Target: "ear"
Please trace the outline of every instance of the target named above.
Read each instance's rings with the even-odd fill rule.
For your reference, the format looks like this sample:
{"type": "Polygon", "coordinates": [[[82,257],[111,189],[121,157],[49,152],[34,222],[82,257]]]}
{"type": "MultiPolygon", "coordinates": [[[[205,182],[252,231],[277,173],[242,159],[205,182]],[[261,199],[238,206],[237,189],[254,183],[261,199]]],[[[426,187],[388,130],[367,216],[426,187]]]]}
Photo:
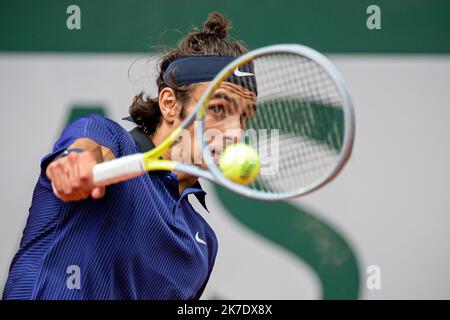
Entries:
{"type": "Polygon", "coordinates": [[[168,87],[164,87],[161,91],[159,95],[159,105],[162,115],[163,119],[169,123],[169,124],[173,124],[175,120],[179,118],[179,108],[175,94],[174,90],[168,87]]]}

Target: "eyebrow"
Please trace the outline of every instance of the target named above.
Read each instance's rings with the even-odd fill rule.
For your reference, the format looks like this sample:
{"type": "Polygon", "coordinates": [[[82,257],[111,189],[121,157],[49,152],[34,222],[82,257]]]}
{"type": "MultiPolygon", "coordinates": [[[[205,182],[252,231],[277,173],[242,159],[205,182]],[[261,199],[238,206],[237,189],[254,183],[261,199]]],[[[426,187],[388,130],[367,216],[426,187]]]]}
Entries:
{"type": "Polygon", "coordinates": [[[218,92],[219,93],[214,93],[214,94],[211,99],[223,99],[229,103],[232,104],[235,109],[237,109],[237,103],[235,99],[231,97],[230,97],[224,93],[218,92]]]}

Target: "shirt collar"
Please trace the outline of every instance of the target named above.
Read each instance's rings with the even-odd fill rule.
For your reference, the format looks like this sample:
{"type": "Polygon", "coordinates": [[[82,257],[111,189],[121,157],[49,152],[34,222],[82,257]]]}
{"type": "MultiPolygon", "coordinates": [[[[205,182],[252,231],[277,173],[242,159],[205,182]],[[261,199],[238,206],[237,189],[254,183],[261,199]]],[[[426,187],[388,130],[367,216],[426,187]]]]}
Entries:
{"type": "MultiPolygon", "coordinates": [[[[145,152],[150,150],[154,148],[155,146],[151,140],[144,132],[140,127],[136,127],[129,132],[129,133],[137,144],[139,148],[140,152],[145,152]]],[[[180,197],[180,199],[189,194],[193,193],[202,206],[209,212],[207,208],[205,199],[206,193],[203,189],[198,180],[194,185],[185,189],[180,197]]],[[[168,175],[174,177],[174,174],[168,172],[168,175]]],[[[161,172],[167,172],[166,170],[161,172]]]]}

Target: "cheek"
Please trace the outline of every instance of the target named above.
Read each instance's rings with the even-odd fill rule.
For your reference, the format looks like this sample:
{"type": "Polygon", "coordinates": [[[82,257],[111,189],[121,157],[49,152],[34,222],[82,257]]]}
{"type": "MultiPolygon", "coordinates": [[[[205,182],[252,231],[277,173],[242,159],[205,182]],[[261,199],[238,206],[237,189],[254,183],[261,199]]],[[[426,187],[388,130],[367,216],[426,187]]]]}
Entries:
{"type": "Polygon", "coordinates": [[[209,144],[213,143],[215,140],[219,140],[225,134],[226,128],[226,122],[224,121],[219,121],[215,119],[213,118],[215,117],[208,117],[207,115],[205,123],[205,137],[207,141],[205,141],[209,144]]]}
{"type": "Polygon", "coordinates": [[[205,129],[215,129],[223,131],[226,128],[227,124],[227,119],[218,119],[215,117],[211,115],[206,115],[205,120],[205,129]]]}
{"type": "Polygon", "coordinates": [[[220,120],[217,120],[212,117],[211,117],[210,121],[207,117],[207,121],[205,123],[205,127],[207,128],[216,129],[221,131],[225,133],[225,131],[229,130],[233,131],[234,130],[238,130],[243,129],[242,125],[241,118],[238,114],[234,115],[229,115],[225,118],[220,120]]]}
{"type": "Polygon", "coordinates": [[[185,119],[195,111],[196,105],[195,101],[191,100],[189,102],[182,107],[180,108],[183,108],[182,116],[180,117],[180,121],[182,121],[185,119]]]}
{"type": "Polygon", "coordinates": [[[191,159],[191,160],[193,164],[198,164],[199,162],[198,158],[199,159],[201,159],[201,143],[199,140],[198,134],[200,134],[199,130],[195,130],[194,126],[193,125],[188,128],[190,135],[191,159]]]}

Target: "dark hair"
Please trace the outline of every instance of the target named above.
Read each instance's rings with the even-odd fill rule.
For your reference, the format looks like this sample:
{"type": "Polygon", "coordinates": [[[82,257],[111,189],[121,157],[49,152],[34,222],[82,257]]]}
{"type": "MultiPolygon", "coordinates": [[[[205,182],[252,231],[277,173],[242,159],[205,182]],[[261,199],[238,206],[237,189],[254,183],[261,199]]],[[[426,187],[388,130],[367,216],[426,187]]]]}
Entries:
{"type": "MultiPolygon", "coordinates": [[[[169,52],[159,60],[159,75],[156,82],[159,92],[165,87],[171,87],[175,92],[176,97],[184,107],[188,103],[190,98],[189,91],[192,87],[192,85],[177,86],[172,80],[170,84],[164,81],[163,75],[171,62],[178,58],[186,56],[201,55],[238,56],[248,51],[243,42],[235,40],[227,40],[227,33],[230,23],[221,13],[213,12],[209,16],[204,25],[203,31],[196,28],[179,42],[177,48],[169,52]]],[[[144,93],[142,92],[135,96],[129,110],[130,115],[135,123],[140,127],[148,134],[154,133],[161,120],[161,113],[158,101],[158,97],[154,98],[144,97],[144,93]]]]}

